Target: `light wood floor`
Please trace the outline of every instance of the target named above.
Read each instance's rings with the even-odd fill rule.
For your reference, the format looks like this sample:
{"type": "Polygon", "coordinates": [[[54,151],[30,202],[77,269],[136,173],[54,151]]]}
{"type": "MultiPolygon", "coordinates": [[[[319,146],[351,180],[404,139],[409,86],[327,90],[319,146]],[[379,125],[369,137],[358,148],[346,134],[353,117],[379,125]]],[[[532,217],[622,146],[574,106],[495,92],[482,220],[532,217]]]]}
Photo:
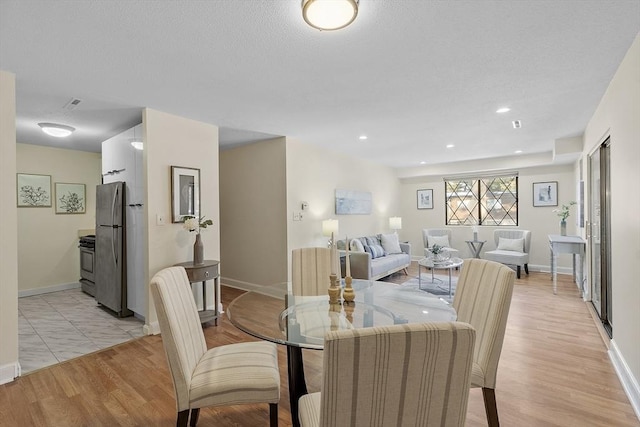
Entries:
{"type": "MultiPolygon", "coordinates": [[[[602,341],[585,304],[581,300],[569,276],[561,276],[558,295],[553,295],[548,274],[533,272],[516,283],[499,369],[496,394],[502,426],[640,426],[615,374],[602,341]]],[[[148,336],[28,374],[11,383],[0,386],[0,426],[84,426],[175,426],[175,401],[160,336],[148,336]]],[[[268,425],[268,406],[264,404],[202,409],[198,426],[251,426],[268,425]]],[[[254,340],[235,328],[224,318],[219,326],[204,329],[208,346],[254,340]]],[[[313,391],[319,389],[322,351],[305,351],[305,367],[309,389],[313,391]]],[[[279,417],[281,426],[290,426],[285,349],[281,347],[279,353],[282,386],[279,417]]],[[[466,426],[486,426],[481,390],[472,389],[466,426]]],[[[223,302],[225,306],[242,292],[223,286],[223,302]]],[[[397,273],[389,281],[401,283],[409,278],[397,273]]],[[[417,275],[415,263],[409,270],[409,275],[417,275]]]]}

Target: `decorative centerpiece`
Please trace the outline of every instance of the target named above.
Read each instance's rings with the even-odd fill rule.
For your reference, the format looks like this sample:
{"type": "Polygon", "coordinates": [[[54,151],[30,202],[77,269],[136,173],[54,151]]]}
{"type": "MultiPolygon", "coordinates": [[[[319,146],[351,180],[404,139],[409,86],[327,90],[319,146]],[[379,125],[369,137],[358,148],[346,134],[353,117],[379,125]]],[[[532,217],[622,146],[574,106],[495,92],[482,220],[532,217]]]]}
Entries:
{"type": "Polygon", "coordinates": [[[193,265],[199,265],[204,264],[204,249],[200,234],[200,230],[206,228],[211,225],[213,225],[213,221],[202,216],[199,219],[193,216],[183,216],[183,228],[191,232],[196,232],[196,239],[194,243],[193,256],[193,265]]]}
{"type": "Polygon", "coordinates": [[[552,210],[561,218],[560,225],[560,231],[562,236],[567,236],[566,225],[566,220],[570,215],[570,207],[576,204],[576,201],[572,201],[567,205],[563,204],[561,208],[552,210]]]}
{"type": "Polygon", "coordinates": [[[330,254],[331,260],[330,259],[331,268],[330,281],[330,285],[328,289],[329,299],[329,304],[340,304],[340,299],[341,289],[339,283],[337,272],[337,256],[336,243],[334,239],[334,235],[335,234],[331,233],[331,239],[332,241],[330,254]]]}
{"type": "Polygon", "coordinates": [[[434,244],[430,249],[430,251],[432,255],[433,262],[437,264],[438,263],[443,263],[447,261],[450,257],[450,253],[444,247],[437,244],[434,244]]]}
{"type": "Polygon", "coordinates": [[[347,235],[345,240],[346,244],[345,275],[345,287],[343,293],[344,302],[346,305],[350,304],[354,304],[355,294],[352,285],[352,278],[350,274],[350,258],[349,254],[350,242],[347,235]]]}

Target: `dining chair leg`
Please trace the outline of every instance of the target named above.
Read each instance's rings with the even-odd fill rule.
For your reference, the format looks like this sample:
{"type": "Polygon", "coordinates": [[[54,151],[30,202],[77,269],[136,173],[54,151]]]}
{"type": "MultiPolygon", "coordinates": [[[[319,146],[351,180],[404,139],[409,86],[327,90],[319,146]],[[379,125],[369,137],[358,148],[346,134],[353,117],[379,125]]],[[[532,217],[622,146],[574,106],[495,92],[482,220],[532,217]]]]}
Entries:
{"type": "Polygon", "coordinates": [[[199,417],[199,413],[200,409],[199,408],[195,408],[191,410],[190,425],[190,427],[196,427],[197,422],[199,417]]]}
{"type": "Polygon", "coordinates": [[[489,427],[499,427],[499,422],[496,402],[495,395],[495,390],[490,388],[486,388],[482,388],[486,414],[489,427]]]}
{"type": "Polygon", "coordinates": [[[278,425],[278,404],[271,403],[269,404],[270,420],[270,427],[277,427],[278,425]]]}
{"type": "Polygon", "coordinates": [[[189,417],[189,409],[178,412],[176,427],[187,427],[187,425],[189,417]]]}

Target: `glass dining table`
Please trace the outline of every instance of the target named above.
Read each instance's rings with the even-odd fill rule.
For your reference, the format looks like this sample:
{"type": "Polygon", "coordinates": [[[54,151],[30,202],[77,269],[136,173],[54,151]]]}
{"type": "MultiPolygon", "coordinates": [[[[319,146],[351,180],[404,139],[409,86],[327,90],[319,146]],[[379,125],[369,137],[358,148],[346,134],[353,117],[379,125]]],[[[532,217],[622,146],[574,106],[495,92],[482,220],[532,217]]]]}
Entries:
{"type": "Polygon", "coordinates": [[[408,323],[420,323],[438,321],[456,321],[456,311],[443,299],[418,289],[386,282],[354,279],[352,284],[356,295],[354,303],[348,304],[329,304],[328,295],[291,295],[291,287],[284,284],[265,287],[259,291],[252,291],[241,295],[231,302],[227,309],[227,314],[232,324],[241,330],[255,337],[286,346],[291,413],[293,426],[298,426],[298,399],[307,392],[302,355],[302,349],[322,350],[326,333],[330,331],[408,323]]]}

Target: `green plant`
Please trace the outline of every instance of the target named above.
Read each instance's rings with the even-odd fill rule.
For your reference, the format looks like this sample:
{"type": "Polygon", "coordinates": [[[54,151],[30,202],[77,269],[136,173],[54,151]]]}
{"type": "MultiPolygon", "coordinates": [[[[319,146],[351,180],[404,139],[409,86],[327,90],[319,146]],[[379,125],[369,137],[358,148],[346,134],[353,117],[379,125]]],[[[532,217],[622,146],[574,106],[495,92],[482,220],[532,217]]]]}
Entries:
{"type": "Polygon", "coordinates": [[[553,212],[557,213],[558,216],[564,221],[569,217],[570,213],[570,207],[576,204],[578,202],[572,201],[567,205],[563,204],[561,208],[557,209],[554,209],[553,212]]]}
{"type": "Polygon", "coordinates": [[[430,250],[434,255],[438,255],[439,254],[443,251],[444,247],[437,244],[434,244],[430,249],[430,250]]]}

